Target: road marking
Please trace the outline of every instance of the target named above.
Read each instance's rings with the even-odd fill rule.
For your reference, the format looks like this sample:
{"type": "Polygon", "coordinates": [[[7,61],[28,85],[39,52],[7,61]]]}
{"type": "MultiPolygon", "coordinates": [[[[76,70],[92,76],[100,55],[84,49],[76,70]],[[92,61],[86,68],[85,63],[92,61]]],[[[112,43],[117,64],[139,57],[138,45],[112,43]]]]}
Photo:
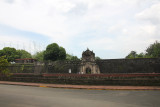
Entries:
{"type": "Polygon", "coordinates": [[[42,87],[47,88],[49,87],[40,85],[39,87],[42,87]]]}

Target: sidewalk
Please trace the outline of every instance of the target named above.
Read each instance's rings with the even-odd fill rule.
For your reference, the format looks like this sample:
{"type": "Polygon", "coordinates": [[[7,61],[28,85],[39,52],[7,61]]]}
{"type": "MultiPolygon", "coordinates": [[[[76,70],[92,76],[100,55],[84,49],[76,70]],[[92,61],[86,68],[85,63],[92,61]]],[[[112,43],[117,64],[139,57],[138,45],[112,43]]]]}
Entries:
{"type": "Polygon", "coordinates": [[[13,85],[29,86],[41,87],[45,87],[48,88],[46,87],[53,88],[60,88],[75,89],[83,89],[98,90],[159,90],[160,92],[160,86],[97,86],[81,85],[74,85],[58,84],[52,84],[36,83],[32,83],[16,82],[4,81],[0,81],[0,84],[13,85]]]}

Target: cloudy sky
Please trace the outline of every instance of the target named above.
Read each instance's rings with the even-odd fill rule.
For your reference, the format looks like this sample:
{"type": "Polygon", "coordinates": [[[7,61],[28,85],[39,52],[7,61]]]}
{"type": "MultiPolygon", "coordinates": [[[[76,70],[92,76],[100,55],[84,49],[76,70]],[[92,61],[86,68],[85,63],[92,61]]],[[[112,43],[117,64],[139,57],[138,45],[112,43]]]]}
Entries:
{"type": "Polygon", "coordinates": [[[25,49],[33,54],[36,51],[44,50],[47,45],[54,42],[65,48],[68,53],[81,57],[81,53],[88,48],[94,51],[96,55],[100,57],[105,59],[124,58],[130,51],[134,50],[139,53],[144,52],[149,45],[153,43],[157,40],[160,41],[160,0],[0,0],[0,50],[7,46],[15,47],[17,49],[25,49]]]}

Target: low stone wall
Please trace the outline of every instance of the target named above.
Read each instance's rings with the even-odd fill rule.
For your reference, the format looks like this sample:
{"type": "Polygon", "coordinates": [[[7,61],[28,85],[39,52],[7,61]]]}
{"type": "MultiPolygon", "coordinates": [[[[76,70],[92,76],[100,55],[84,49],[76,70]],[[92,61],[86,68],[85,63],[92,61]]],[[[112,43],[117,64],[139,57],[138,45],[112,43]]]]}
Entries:
{"type": "Polygon", "coordinates": [[[45,83],[62,84],[68,84],[85,85],[119,85],[142,86],[160,86],[160,74],[140,74],[87,74],[89,75],[85,74],[45,74],[37,75],[30,73],[25,73],[27,74],[22,73],[20,74],[12,74],[9,76],[0,75],[0,80],[3,81],[11,81],[26,82],[41,83],[45,83]]]}

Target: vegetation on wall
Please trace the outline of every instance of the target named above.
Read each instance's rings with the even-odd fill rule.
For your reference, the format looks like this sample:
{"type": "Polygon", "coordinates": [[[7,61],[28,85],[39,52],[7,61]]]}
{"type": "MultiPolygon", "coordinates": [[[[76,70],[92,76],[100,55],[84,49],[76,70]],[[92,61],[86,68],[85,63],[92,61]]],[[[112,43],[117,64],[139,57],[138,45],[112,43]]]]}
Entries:
{"type": "Polygon", "coordinates": [[[9,71],[7,66],[11,65],[10,64],[5,57],[7,56],[1,56],[0,59],[0,73],[7,74],[9,71]]]}
{"type": "Polygon", "coordinates": [[[138,55],[136,51],[131,51],[126,57],[127,59],[140,58],[156,58],[160,57],[160,44],[157,40],[156,42],[152,44],[147,48],[145,53],[142,52],[139,54],[138,55]]]}

